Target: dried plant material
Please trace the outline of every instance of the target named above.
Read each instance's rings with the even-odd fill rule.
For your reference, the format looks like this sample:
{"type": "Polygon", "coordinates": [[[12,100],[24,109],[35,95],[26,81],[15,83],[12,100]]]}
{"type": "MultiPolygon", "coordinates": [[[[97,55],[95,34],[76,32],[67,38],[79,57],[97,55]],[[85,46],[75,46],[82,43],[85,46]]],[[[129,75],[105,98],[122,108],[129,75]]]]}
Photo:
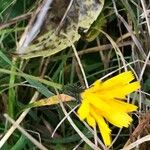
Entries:
{"type": "MultiPolygon", "coordinates": [[[[146,113],[141,115],[140,120],[138,125],[133,132],[129,139],[126,143],[124,147],[125,147],[134,142],[140,137],[141,138],[145,136],[150,134],[150,112],[148,112],[146,113]]],[[[150,146],[150,142],[148,141],[143,143],[142,143],[139,148],[141,150],[148,150],[148,149],[150,146]]]]}
{"type": "Polygon", "coordinates": [[[42,99],[35,102],[31,103],[25,107],[25,109],[30,108],[36,107],[47,106],[58,104],[61,102],[59,101],[63,102],[67,102],[73,100],[74,100],[74,98],[68,95],[64,94],[58,94],[60,95],[55,95],[48,98],[42,99]]]}

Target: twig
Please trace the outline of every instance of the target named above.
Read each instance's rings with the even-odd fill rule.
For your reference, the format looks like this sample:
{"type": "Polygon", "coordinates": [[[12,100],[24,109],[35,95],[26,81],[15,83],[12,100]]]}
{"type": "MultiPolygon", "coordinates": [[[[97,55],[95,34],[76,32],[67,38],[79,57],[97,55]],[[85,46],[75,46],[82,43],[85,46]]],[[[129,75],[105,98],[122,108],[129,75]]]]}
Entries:
{"type": "Polygon", "coordinates": [[[148,136],[145,136],[139,139],[133,143],[132,143],[126,147],[120,150],[130,150],[139,145],[147,141],[150,141],[150,135],[146,135],[148,136]]]}
{"type": "Polygon", "coordinates": [[[150,50],[147,56],[144,64],[141,71],[139,79],[141,81],[145,70],[147,65],[149,61],[150,55],[150,50]]]}
{"type": "Polygon", "coordinates": [[[60,31],[62,27],[66,17],[67,17],[67,15],[74,1],[75,0],[71,0],[66,10],[64,15],[63,16],[63,17],[60,22],[56,30],[56,34],[58,34],[60,31]]]}
{"type": "Polygon", "coordinates": [[[5,23],[1,24],[0,25],[0,30],[5,29],[3,28],[9,27],[9,26],[14,24],[18,22],[19,21],[26,19],[31,16],[32,13],[30,12],[25,14],[24,14],[14,18],[11,20],[5,23]]]}
{"type": "MultiPolygon", "coordinates": [[[[110,49],[114,48],[113,47],[112,44],[105,44],[107,45],[103,45],[94,47],[79,51],[78,54],[78,55],[89,54],[87,53],[92,53],[100,51],[104,51],[110,49]]],[[[127,41],[123,43],[118,43],[117,45],[118,47],[129,46],[133,44],[133,42],[131,41],[127,41]]]]}
{"type": "Polygon", "coordinates": [[[63,34],[69,41],[71,45],[73,50],[78,63],[82,73],[86,87],[87,88],[88,88],[88,84],[84,70],[84,69],[81,62],[79,57],[78,54],[78,53],[74,45],[67,35],[64,33],[63,34]]]}
{"type": "Polygon", "coordinates": [[[139,123],[138,126],[137,126],[128,140],[125,145],[124,147],[125,149],[127,145],[128,146],[130,143],[135,141],[140,135],[144,133],[144,132],[148,126],[150,121],[150,112],[145,113],[144,116],[143,114],[141,118],[142,118],[139,123]]]}
{"type": "Polygon", "coordinates": [[[68,115],[65,115],[63,119],[58,123],[51,136],[53,138],[55,133],[56,133],[57,130],[60,126],[67,118],[79,105],[78,105],[74,107],[71,111],[66,114],[68,115]]]}
{"type": "Polygon", "coordinates": [[[145,0],[140,0],[143,8],[143,12],[147,25],[149,35],[150,37],[150,22],[148,18],[147,11],[145,7],[146,5],[145,0]]]}
{"type": "Polygon", "coordinates": [[[146,56],[146,55],[140,43],[134,34],[134,33],[131,28],[127,23],[125,20],[118,12],[115,1],[113,0],[112,0],[114,8],[116,15],[122,22],[128,31],[131,35],[131,37],[133,40],[135,44],[140,52],[140,53],[145,60],[146,56]]]}

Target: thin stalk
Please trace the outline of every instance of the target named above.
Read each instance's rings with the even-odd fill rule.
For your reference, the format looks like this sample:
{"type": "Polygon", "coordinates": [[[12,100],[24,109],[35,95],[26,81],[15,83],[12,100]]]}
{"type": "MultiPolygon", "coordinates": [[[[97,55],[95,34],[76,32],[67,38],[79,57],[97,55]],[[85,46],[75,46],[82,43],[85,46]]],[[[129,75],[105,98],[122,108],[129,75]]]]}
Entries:
{"type": "Polygon", "coordinates": [[[14,87],[16,75],[13,73],[16,72],[16,66],[15,68],[16,64],[16,59],[14,58],[12,62],[13,65],[11,67],[11,71],[9,85],[10,89],[9,87],[8,95],[7,108],[7,112],[9,115],[10,116],[13,118],[14,118],[15,111],[14,113],[16,101],[15,98],[16,98],[15,94],[15,90],[14,87]]]}

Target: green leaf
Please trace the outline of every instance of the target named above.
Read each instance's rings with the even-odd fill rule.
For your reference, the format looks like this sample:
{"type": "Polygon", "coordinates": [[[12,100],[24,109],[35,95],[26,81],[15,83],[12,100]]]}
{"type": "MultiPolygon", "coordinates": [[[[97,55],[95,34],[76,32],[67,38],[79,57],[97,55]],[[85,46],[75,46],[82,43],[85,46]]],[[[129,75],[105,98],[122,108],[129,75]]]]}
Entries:
{"type": "MultiPolygon", "coordinates": [[[[62,138],[54,138],[50,140],[50,143],[57,144],[55,143],[59,144],[57,143],[62,144],[67,144],[73,142],[79,141],[81,138],[78,134],[73,134],[73,135],[62,138]]],[[[82,131],[83,134],[89,139],[93,138],[93,136],[91,132],[90,133],[86,127],[84,127],[82,131]]]]}
{"type": "Polygon", "coordinates": [[[26,145],[29,141],[26,137],[22,135],[12,148],[9,150],[19,150],[24,149],[26,145]]]}
{"type": "Polygon", "coordinates": [[[85,34],[84,36],[83,34],[83,39],[84,39],[89,42],[93,41],[100,33],[100,31],[105,24],[106,24],[106,20],[104,15],[101,13],[96,20],[85,34]]]}
{"type": "Polygon", "coordinates": [[[27,77],[24,78],[33,86],[38,90],[36,91],[38,91],[42,94],[47,97],[49,97],[53,95],[55,95],[51,92],[50,92],[48,88],[41,83],[35,80],[33,80],[27,77]]]}
{"type": "Polygon", "coordinates": [[[1,49],[0,51],[0,57],[1,57],[0,61],[3,60],[9,64],[11,67],[12,63],[8,58],[2,51],[1,49]]]}
{"type": "MultiPolygon", "coordinates": [[[[48,90],[48,88],[41,83],[35,80],[31,79],[29,78],[31,77],[25,77],[26,80],[33,86],[42,94],[47,97],[49,97],[55,94],[53,94],[53,93],[48,90]]],[[[0,52],[0,57],[6,62],[11,66],[14,64],[8,59],[8,58],[1,50],[0,52]]],[[[17,67],[13,66],[17,69],[18,71],[17,67]]]]}

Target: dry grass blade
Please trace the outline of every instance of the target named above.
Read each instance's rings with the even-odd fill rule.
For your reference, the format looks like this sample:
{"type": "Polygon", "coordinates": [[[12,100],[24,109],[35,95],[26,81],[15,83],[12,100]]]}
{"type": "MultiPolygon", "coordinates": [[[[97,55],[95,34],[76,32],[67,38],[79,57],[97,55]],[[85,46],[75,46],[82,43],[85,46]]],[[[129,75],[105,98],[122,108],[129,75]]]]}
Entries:
{"type": "MultiPolygon", "coordinates": [[[[16,129],[17,128],[16,125],[15,125],[14,125],[9,129],[8,130],[2,138],[1,138],[0,143],[0,147],[1,149],[4,144],[13,133],[16,129]]],[[[17,122],[15,123],[19,125],[23,120],[28,113],[30,109],[28,109],[24,111],[19,117],[16,121],[17,122]]],[[[36,91],[32,99],[31,98],[31,102],[34,102],[38,97],[39,93],[37,92],[36,91]]]]}
{"type": "Polygon", "coordinates": [[[146,4],[145,0],[140,0],[143,8],[143,14],[146,20],[147,27],[148,29],[149,37],[150,35],[150,21],[148,17],[148,14],[146,8],[146,4]]]}
{"type": "Polygon", "coordinates": [[[128,145],[133,143],[134,141],[135,143],[139,136],[140,137],[144,135],[149,133],[148,132],[150,131],[149,121],[150,123],[150,112],[147,113],[143,114],[141,114],[141,117],[139,118],[141,118],[138,125],[133,132],[130,137],[130,138],[126,143],[124,147],[124,148],[128,147],[128,145]]]}
{"type": "Polygon", "coordinates": [[[10,117],[6,114],[4,114],[4,116],[7,120],[13,124],[13,126],[16,126],[14,127],[21,131],[22,135],[23,134],[34,144],[41,150],[49,150],[39,142],[28,133],[20,126],[19,125],[18,123],[17,123],[10,117]]]}
{"type": "Polygon", "coordinates": [[[144,50],[141,44],[134,34],[134,33],[131,28],[125,20],[118,12],[115,1],[113,0],[112,0],[114,7],[115,12],[117,16],[122,22],[128,31],[130,33],[135,45],[137,46],[140,52],[140,53],[145,60],[146,56],[146,55],[144,50]]]}
{"type": "Polygon", "coordinates": [[[132,143],[126,147],[120,150],[130,150],[134,148],[147,141],[150,141],[150,135],[146,135],[148,136],[143,137],[132,143]]]}

